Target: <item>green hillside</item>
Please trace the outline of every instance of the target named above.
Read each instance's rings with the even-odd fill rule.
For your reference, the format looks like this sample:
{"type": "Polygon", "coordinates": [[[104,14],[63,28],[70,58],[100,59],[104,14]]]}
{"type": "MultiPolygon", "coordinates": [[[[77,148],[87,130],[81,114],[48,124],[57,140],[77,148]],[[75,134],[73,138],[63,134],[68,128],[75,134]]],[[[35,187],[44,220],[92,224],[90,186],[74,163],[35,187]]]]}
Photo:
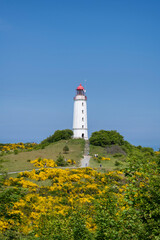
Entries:
{"type": "Polygon", "coordinates": [[[12,153],[8,154],[4,154],[3,156],[0,156],[0,161],[4,161],[0,164],[2,164],[3,170],[10,172],[14,171],[29,170],[34,168],[33,164],[30,163],[30,161],[35,159],[38,158],[46,158],[56,160],[60,152],[64,157],[66,159],[74,159],[76,162],[76,166],[78,166],[83,155],[84,145],[84,140],[82,139],[70,139],[68,140],[61,140],[57,142],[51,143],[43,149],[34,150],[30,151],[23,150],[17,154],[12,153]],[[63,149],[66,144],[69,148],[69,152],[65,154],[63,153],[63,149]]]}
{"type": "Polygon", "coordinates": [[[0,186],[0,214],[1,218],[0,223],[0,239],[7,240],[13,239],[32,240],[38,240],[42,239],[47,240],[106,240],[110,239],[117,240],[126,240],[130,239],[135,240],[148,240],[152,239],[156,240],[160,239],[160,234],[159,230],[160,224],[160,213],[159,209],[160,189],[160,177],[159,173],[160,161],[160,152],[155,152],[153,155],[148,152],[144,152],[137,148],[133,156],[128,158],[128,166],[122,171],[116,170],[103,173],[97,171],[91,168],[66,169],[56,168],[42,168],[37,171],[27,171],[10,178],[3,177],[0,186]]]}
{"type": "MultiPolygon", "coordinates": [[[[72,159],[77,163],[73,166],[77,167],[80,166],[80,161],[83,155],[85,142],[83,139],[71,139],[73,132],[68,129],[64,130],[57,130],[54,134],[43,140],[40,144],[36,145],[32,144],[25,144],[21,143],[17,144],[11,144],[5,145],[1,144],[1,151],[0,162],[2,166],[2,171],[11,172],[21,171],[26,170],[30,170],[34,168],[33,164],[29,162],[38,158],[52,159],[56,161],[60,153],[65,160],[72,159]],[[64,150],[65,146],[70,149],[65,154],[64,150]]],[[[89,166],[93,168],[99,168],[103,171],[113,170],[117,169],[118,170],[125,168],[127,165],[127,158],[131,156],[148,154],[154,155],[154,152],[152,148],[144,148],[140,146],[136,147],[125,141],[123,136],[116,131],[109,131],[101,130],[97,132],[93,132],[90,138],[90,153],[91,157],[90,161],[89,166]]],[[[65,166],[61,164],[57,166],[65,166]]]]}
{"type": "MultiPolygon", "coordinates": [[[[108,170],[106,171],[111,170],[118,169],[126,167],[127,163],[126,161],[127,157],[126,153],[124,151],[124,154],[121,153],[121,149],[119,146],[113,147],[117,149],[117,152],[111,154],[106,147],[105,147],[90,145],[90,155],[92,156],[90,160],[89,166],[93,168],[99,168],[101,164],[101,168],[108,170]],[[102,160],[99,158],[107,158],[111,160],[102,160]],[[98,157],[96,158],[94,157],[96,153],[97,155],[98,153],[98,157]]],[[[112,148],[111,146],[110,148],[112,148]]]]}
{"type": "MultiPolygon", "coordinates": [[[[0,161],[3,166],[3,170],[12,171],[33,170],[18,173],[15,175],[2,174],[0,178],[0,239],[9,240],[9,239],[38,240],[42,239],[85,240],[106,240],[110,239],[123,240],[133,239],[134,240],[140,240],[160,239],[159,226],[160,228],[160,214],[159,210],[160,188],[160,151],[154,152],[153,149],[148,147],[134,146],[123,140],[123,136],[115,131],[101,131],[93,133],[90,139],[90,167],[82,168],[78,168],[81,159],[83,155],[85,143],[84,139],[62,139],[62,137],[68,138],[65,131],[56,131],[56,133],[46,139],[40,144],[30,147],[22,143],[16,144],[1,145],[1,154],[0,161]],[[66,163],[63,158],[68,159],[73,159],[77,163],[74,165],[70,164],[66,168],[62,168],[66,163]],[[35,167],[29,162],[36,159],[36,165],[35,167]],[[63,165],[58,164],[62,158],[63,160],[63,165]],[[61,167],[56,167],[55,162],[58,156],[58,160],[56,164],[61,167]],[[42,168],[35,170],[37,166],[42,168]]],[[[86,148],[88,148],[88,142],[86,142],[86,148]]]]}

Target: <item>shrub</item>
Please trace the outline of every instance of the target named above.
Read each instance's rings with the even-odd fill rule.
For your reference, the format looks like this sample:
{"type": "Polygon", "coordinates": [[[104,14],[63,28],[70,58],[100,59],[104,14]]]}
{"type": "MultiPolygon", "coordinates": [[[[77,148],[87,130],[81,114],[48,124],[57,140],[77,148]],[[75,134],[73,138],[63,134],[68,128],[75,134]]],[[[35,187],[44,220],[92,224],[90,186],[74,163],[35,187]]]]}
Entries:
{"type": "Polygon", "coordinates": [[[136,147],[137,149],[142,150],[142,145],[141,147],[140,145],[136,147]]]}
{"type": "Polygon", "coordinates": [[[68,163],[72,165],[76,164],[76,162],[72,159],[68,159],[67,162],[68,163]]]}
{"type": "Polygon", "coordinates": [[[0,156],[4,156],[4,152],[2,150],[0,153],[0,156]]]}
{"type": "Polygon", "coordinates": [[[124,144],[124,140],[122,135],[121,135],[116,131],[111,130],[111,131],[100,130],[100,131],[92,133],[91,137],[90,138],[90,143],[97,146],[100,146],[104,147],[108,145],[116,145],[114,144],[122,145],[124,144]]]}
{"type": "Polygon", "coordinates": [[[73,131],[69,129],[64,129],[66,130],[59,130],[55,131],[55,133],[42,141],[41,144],[43,144],[55,142],[59,141],[64,139],[65,140],[71,139],[73,134],[73,131]]]}
{"type": "Polygon", "coordinates": [[[38,158],[36,159],[31,161],[32,165],[33,163],[35,167],[56,167],[57,166],[54,161],[55,160],[50,159],[42,158],[44,159],[40,158],[38,158]]]}
{"type": "Polygon", "coordinates": [[[149,154],[153,156],[154,156],[154,152],[153,148],[148,147],[144,147],[140,150],[142,150],[142,152],[149,154]]]}
{"type": "Polygon", "coordinates": [[[66,144],[63,149],[63,151],[65,154],[69,152],[69,148],[66,144]]]}
{"type": "Polygon", "coordinates": [[[132,152],[134,148],[135,147],[128,142],[129,141],[124,141],[124,143],[121,147],[124,152],[128,154],[132,152]]]}
{"type": "Polygon", "coordinates": [[[118,166],[122,164],[120,162],[116,160],[115,162],[115,166],[118,166]]]}
{"type": "Polygon", "coordinates": [[[69,164],[65,161],[64,157],[64,155],[63,157],[60,153],[56,161],[57,166],[66,166],[69,164]]]}
{"type": "Polygon", "coordinates": [[[14,151],[15,156],[17,153],[18,155],[18,150],[16,148],[14,151]]]}
{"type": "Polygon", "coordinates": [[[120,157],[122,157],[125,156],[121,153],[117,153],[112,156],[118,158],[120,157]]]}

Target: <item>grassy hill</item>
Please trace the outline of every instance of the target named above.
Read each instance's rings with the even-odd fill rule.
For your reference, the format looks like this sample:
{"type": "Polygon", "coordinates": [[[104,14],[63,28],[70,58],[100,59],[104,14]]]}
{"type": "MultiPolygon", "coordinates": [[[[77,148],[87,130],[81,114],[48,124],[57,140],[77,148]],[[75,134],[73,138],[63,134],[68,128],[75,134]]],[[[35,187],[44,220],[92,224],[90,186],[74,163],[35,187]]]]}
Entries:
{"type": "MultiPolygon", "coordinates": [[[[0,157],[0,162],[2,166],[2,171],[13,172],[15,171],[30,170],[34,168],[33,164],[29,162],[38,158],[43,158],[52,159],[56,161],[59,154],[63,155],[65,159],[73,159],[76,163],[76,167],[80,166],[80,159],[83,157],[85,141],[82,139],[69,139],[57,140],[65,136],[63,132],[69,131],[67,130],[63,131],[56,131],[53,135],[46,139],[39,145],[35,146],[38,149],[20,150],[15,150],[18,152],[11,150],[8,154],[6,150],[4,155],[0,157]],[[69,152],[65,154],[63,153],[63,149],[66,144],[69,148],[69,152]],[[55,141],[55,142],[50,143],[50,140],[55,141]]],[[[118,143],[119,139],[124,138],[115,131],[108,132],[103,130],[99,132],[95,132],[95,136],[90,138],[90,154],[92,156],[90,160],[89,166],[93,168],[100,168],[100,170],[107,171],[124,168],[127,167],[127,156],[140,155],[149,154],[154,155],[153,149],[149,148],[143,148],[140,146],[136,147],[125,141],[118,143]],[[111,139],[114,144],[108,144],[101,142],[108,134],[114,134],[105,140],[107,141],[111,139]],[[99,154],[97,158],[94,158],[95,154],[99,154]],[[108,158],[106,159],[100,159],[102,158],[108,158]]]]}
{"type": "Polygon", "coordinates": [[[0,156],[0,161],[2,161],[2,165],[3,169],[9,172],[16,171],[26,170],[30,170],[34,168],[33,164],[30,163],[30,161],[40,157],[41,158],[46,158],[56,160],[60,152],[66,159],[74,159],[76,162],[76,166],[78,166],[83,155],[84,145],[84,140],[82,139],[71,139],[69,140],[63,140],[53,143],[50,144],[43,149],[34,150],[30,151],[22,151],[17,154],[12,153],[8,154],[3,155],[5,156],[0,156]],[[63,147],[67,144],[69,148],[69,152],[66,154],[63,153],[63,147]]]}
{"type": "MultiPolygon", "coordinates": [[[[5,174],[0,177],[0,213],[1,217],[0,226],[0,239],[8,240],[11,239],[21,239],[25,240],[48,239],[78,240],[85,239],[91,240],[106,239],[114,239],[121,240],[134,239],[132,240],[143,239],[147,240],[154,239],[160,239],[159,228],[160,221],[159,206],[160,193],[159,189],[160,181],[159,173],[160,161],[160,152],[154,152],[152,148],[136,147],[126,142],[122,145],[117,143],[108,145],[99,146],[90,144],[90,154],[92,157],[90,161],[90,167],[82,168],[45,168],[43,167],[37,171],[28,171],[19,173],[13,176],[5,174]]],[[[39,158],[49,158],[56,161],[60,152],[67,159],[74,159],[78,167],[84,151],[84,139],[71,139],[69,140],[62,140],[49,144],[45,147],[42,143],[36,146],[37,150],[22,150],[18,148],[16,152],[8,152],[1,153],[0,161],[8,172],[15,171],[29,170],[35,168],[29,161],[39,158]],[[69,148],[69,153],[64,154],[63,149],[66,144],[69,148]]]]}
{"type": "Polygon", "coordinates": [[[109,149],[108,149],[105,147],[90,145],[90,155],[92,156],[90,160],[89,166],[95,168],[99,168],[101,164],[102,168],[107,168],[107,170],[112,170],[123,167],[127,167],[125,166],[127,165],[126,160],[127,157],[124,151],[122,155],[121,151],[122,151],[120,147],[118,149],[118,146],[114,147],[113,153],[110,153],[109,149]],[[105,160],[98,161],[98,159],[94,158],[95,153],[96,154],[99,154],[97,155],[102,157],[109,158],[111,159],[109,161],[105,160]]]}
{"type": "MultiPolygon", "coordinates": [[[[60,152],[66,159],[72,159],[76,161],[76,165],[74,166],[78,167],[81,159],[83,155],[84,147],[84,140],[82,139],[72,139],[68,140],[63,140],[53,143],[51,143],[43,149],[34,150],[30,151],[23,150],[21,151],[17,154],[12,153],[6,154],[3,155],[5,156],[0,156],[0,161],[2,161],[3,170],[10,172],[26,170],[30,170],[34,168],[36,168],[29,162],[37,158],[46,158],[56,160],[60,152]],[[69,153],[65,154],[63,152],[63,147],[67,144],[69,148],[69,153]]],[[[106,148],[99,146],[90,145],[90,154],[92,157],[89,166],[95,168],[99,168],[101,163],[102,167],[103,168],[107,168],[105,169],[110,170],[117,169],[116,162],[120,162],[120,166],[118,167],[122,167],[126,165],[125,161],[126,157],[127,156],[121,155],[123,156],[116,156],[113,154],[108,154],[106,148]],[[98,162],[98,161],[94,159],[94,154],[98,154],[99,156],[104,157],[110,158],[110,161],[104,161],[98,162]]]]}
{"type": "MultiPolygon", "coordinates": [[[[156,240],[160,239],[160,231],[159,233],[160,219],[159,207],[160,191],[159,187],[160,183],[159,167],[160,165],[160,152],[152,153],[148,152],[144,152],[137,148],[133,149],[132,156],[128,158],[129,163],[127,168],[122,171],[119,170],[102,173],[88,167],[75,169],[45,168],[39,169],[39,171],[34,171],[21,173],[16,177],[7,178],[3,177],[0,186],[0,213],[1,217],[0,226],[0,238],[5,240],[14,239],[30,240],[47,239],[79,240],[84,239],[92,240],[107,239],[126,240],[130,239],[137,240],[156,240]]],[[[98,151],[105,155],[107,148],[94,148],[91,145],[91,151],[98,151]]],[[[57,144],[49,146],[59,146],[57,144]]],[[[77,143],[78,147],[81,144],[77,143]]]]}

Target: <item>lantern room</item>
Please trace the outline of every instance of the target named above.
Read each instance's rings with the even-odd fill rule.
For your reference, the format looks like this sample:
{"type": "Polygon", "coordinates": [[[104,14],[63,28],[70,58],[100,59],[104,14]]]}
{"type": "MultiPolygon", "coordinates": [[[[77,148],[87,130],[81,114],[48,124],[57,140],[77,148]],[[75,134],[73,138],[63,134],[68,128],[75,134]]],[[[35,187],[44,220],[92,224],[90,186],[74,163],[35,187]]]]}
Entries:
{"type": "Polygon", "coordinates": [[[76,95],[85,95],[85,91],[83,86],[81,84],[77,87],[76,91],[76,95]]]}

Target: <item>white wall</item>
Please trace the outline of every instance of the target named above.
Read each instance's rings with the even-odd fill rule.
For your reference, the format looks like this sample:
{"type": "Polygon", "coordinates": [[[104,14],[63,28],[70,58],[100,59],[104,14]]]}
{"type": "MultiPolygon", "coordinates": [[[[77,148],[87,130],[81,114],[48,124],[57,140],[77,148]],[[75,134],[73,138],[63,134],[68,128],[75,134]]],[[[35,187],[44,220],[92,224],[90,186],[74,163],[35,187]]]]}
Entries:
{"type": "Polygon", "coordinates": [[[88,134],[87,117],[87,102],[85,96],[79,95],[77,95],[74,100],[74,104],[73,121],[73,134],[74,132],[73,138],[82,138],[82,134],[84,134],[84,139],[88,140],[88,134]],[[83,109],[83,113],[82,111],[83,109]],[[83,126],[85,127],[82,127],[83,126]]]}

